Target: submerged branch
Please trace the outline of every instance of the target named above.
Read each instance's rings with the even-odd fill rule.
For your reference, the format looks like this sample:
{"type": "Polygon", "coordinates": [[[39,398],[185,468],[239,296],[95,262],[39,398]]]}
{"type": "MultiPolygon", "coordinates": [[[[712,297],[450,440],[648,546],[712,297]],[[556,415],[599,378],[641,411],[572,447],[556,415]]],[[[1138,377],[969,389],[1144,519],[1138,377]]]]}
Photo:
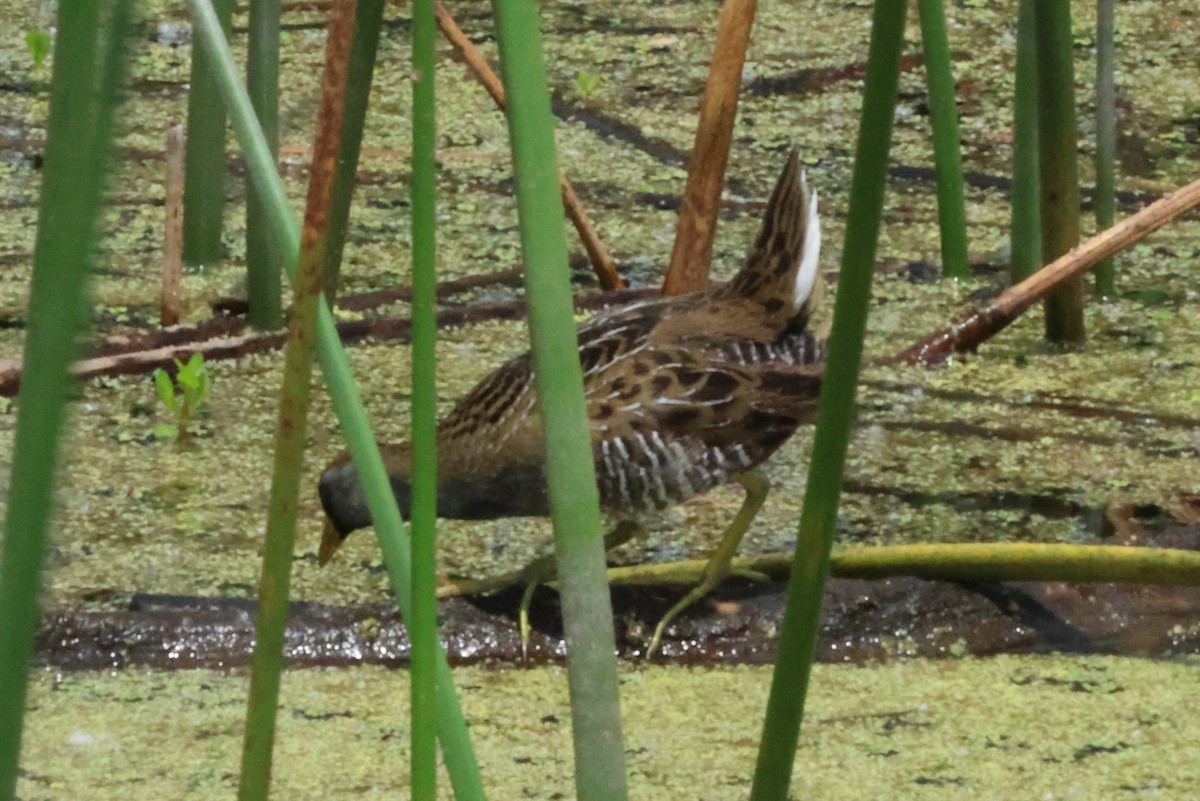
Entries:
{"type": "MultiPolygon", "coordinates": [[[[961,582],[1032,581],[1060,581],[1076,583],[1110,583],[1167,586],[1200,586],[1200,553],[1186,549],[1125,546],[1024,543],[954,543],[858,547],[833,550],[829,575],[838,578],[878,579],[899,576],[912,576],[929,580],[961,582]]],[[[610,568],[607,575],[612,585],[664,585],[693,586],[701,580],[707,560],[699,559],[660,564],[645,564],[610,568]]],[[[438,589],[440,598],[499,591],[524,579],[525,571],[516,571],[487,579],[471,581],[450,580],[438,589]]],[[[793,558],[792,553],[773,553],[733,560],[733,572],[754,572],[782,581],[789,577],[793,558]]]]}
{"type": "MultiPolygon", "coordinates": [[[[128,337],[129,346],[122,350],[114,339],[109,341],[105,353],[78,361],[72,367],[72,374],[79,379],[136,374],[150,372],[159,367],[170,367],[175,359],[186,361],[192,354],[202,353],[206,361],[237,358],[280,348],[286,343],[287,331],[244,333],[245,322],[236,318],[218,317],[199,325],[166,330],[154,335],[128,337]]],[[[515,320],[524,318],[526,307],[524,299],[443,309],[438,315],[438,327],[462,326],[489,320],[515,320]]],[[[353,343],[369,338],[376,340],[408,339],[412,323],[406,315],[337,323],[337,329],[342,343],[353,343]]],[[[650,288],[603,291],[575,298],[575,308],[581,311],[590,311],[657,296],[658,290],[650,288]]],[[[15,397],[20,385],[22,362],[20,358],[0,359],[0,397],[15,397]]]]}
{"type": "MultiPolygon", "coordinates": [[[[897,355],[894,360],[907,363],[933,365],[956,352],[970,351],[1006,327],[1062,281],[1086,271],[1100,261],[1124,249],[1200,204],[1200,179],[1159,200],[1094,237],[1020,283],[897,355]]],[[[197,324],[111,335],[98,344],[90,357],[74,364],[73,373],[80,378],[136,374],[171,365],[174,358],[186,359],[201,351],[207,360],[238,357],[283,347],[285,332],[244,333],[246,325],[239,317],[222,314],[197,324]]],[[[518,300],[445,309],[439,315],[439,326],[463,325],[486,320],[516,319],[524,315],[524,301],[518,300]]],[[[356,341],[369,337],[398,340],[408,336],[408,318],[396,316],[369,321],[343,322],[338,327],[344,341],[356,341]]],[[[577,309],[592,310],[656,296],[656,290],[644,288],[604,291],[576,298],[577,309]]],[[[361,310],[411,298],[411,288],[406,286],[350,295],[340,301],[343,308],[361,310]]],[[[472,288],[517,280],[519,269],[455,279],[438,284],[439,298],[472,288]]],[[[0,397],[14,397],[19,389],[22,367],[21,358],[0,359],[0,397]]]]}
{"type": "Polygon", "coordinates": [[[895,357],[897,361],[912,364],[936,364],[953,353],[970,351],[1009,325],[1027,309],[1054,289],[1079,276],[1098,263],[1149,235],[1183,213],[1200,205],[1200,180],[1197,180],[1153,203],[1060,257],[1023,281],[1009,288],[983,306],[959,317],[947,327],[927,336],[895,357]]]}

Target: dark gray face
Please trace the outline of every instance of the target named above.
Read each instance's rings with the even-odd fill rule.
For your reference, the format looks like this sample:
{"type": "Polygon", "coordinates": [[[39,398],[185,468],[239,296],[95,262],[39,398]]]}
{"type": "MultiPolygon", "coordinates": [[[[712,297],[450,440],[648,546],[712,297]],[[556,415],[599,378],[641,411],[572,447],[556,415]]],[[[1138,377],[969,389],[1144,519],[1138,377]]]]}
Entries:
{"type": "MultiPolygon", "coordinates": [[[[521,516],[543,516],[549,514],[544,474],[540,466],[511,468],[496,476],[468,481],[457,479],[445,479],[440,482],[438,494],[438,516],[445,519],[482,520],[521,516]]],[[[350,532],[372,525],[372,520],[357,473],[352,462],[326,469],[319,482],[319,493],[325,513],[343,540],[350,532]]],[[[407,521],[411,508],[411,488],[407,477],[392,475],[390,481],[401,514],[407,521]]]]}
{"type": "MultiPolygon", "coordinates": [[[[351,462],[327,469],[319,480],[319,495],[325,512],[343,540],[350,532],[372,525],[372,518],[356,470],[351,462]]],[[[390,476],[391,483],[402,517],[407,520],[411,509],[409,481],[401,477],[390,476]]]]}

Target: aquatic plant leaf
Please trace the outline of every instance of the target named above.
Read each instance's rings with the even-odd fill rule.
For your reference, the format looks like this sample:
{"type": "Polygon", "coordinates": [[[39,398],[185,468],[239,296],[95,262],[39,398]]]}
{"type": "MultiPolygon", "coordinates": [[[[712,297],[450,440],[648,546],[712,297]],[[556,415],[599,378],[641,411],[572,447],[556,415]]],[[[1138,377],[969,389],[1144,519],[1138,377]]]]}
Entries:
{"type": "Polygon", "coordinates": [[[157,396],[164,406],[175,413],[179,413],[180,409],[180,405],[175,394],[174,384],[166,371],[159,367],[154,373],[155,387],[157,396]]]}
{"type": "Polygon", "coordinates": [[[39,28],[31,28],[26,32],[25,39],[26,49],[33,61],[35,69],[40,68],[44,63],[51,48],[52,40],[48,32],[39,28]]]}
{"type": "Polygon", "coordinates": [[[152,428],[151,433],[156,439],[163,440],[174,440],[178,439],[180,431],[177,425],[165,423],[159,423],[152,428]]]}

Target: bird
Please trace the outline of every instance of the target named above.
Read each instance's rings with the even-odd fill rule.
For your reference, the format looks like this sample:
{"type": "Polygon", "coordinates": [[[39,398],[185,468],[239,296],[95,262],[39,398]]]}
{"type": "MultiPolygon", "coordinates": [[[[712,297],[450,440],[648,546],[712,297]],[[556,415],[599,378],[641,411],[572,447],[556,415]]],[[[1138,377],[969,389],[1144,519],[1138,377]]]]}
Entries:
{"type": "MultiPolygon", "coordinates": [[[[770,490],[760,466],[816,411],[826,354],[825,339],[810,323],[820,296],[820,227],[816,192],[809,191],[798,153],[792,150],[777,181],[743,266],[732,280],[685,294],[643,300],[603,311],[582,324],[577,333],[596,478],[602,510],[618,523],[606,540],[608,548],[643,530],[641,521],[670,506],[734,481],[745,487],[744,501],[707,561],[700,582],[660,619],[646,653],[655,652],[671,620],[730,576],[736,550],[770,490]]],[[[530,355],[528,351],[502,364],[459,400],[437,428],[438,464],[437,515],[442,518],[476,520],[549,515],[543,431],[530,355]]],[[[327,521],[317,560],[325,565],[351,532],[372,524],[365,497],[348,452],[341,453],[321,474],[318,491],[327,521]]],[[[401,514],[409,519],[412,452],[408,443],[379,446],[401,514]]],[[[524,573],[529,580],[521,608],[522,642],[528,641],[528,609],[534,585],[553,578],[553,564],[540,559],[524,573]]]]}

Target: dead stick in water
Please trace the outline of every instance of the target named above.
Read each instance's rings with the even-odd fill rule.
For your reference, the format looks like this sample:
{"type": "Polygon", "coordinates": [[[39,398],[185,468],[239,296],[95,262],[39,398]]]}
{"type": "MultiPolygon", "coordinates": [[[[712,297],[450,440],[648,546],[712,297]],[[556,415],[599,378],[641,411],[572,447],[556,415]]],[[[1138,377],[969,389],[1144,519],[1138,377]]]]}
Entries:
{"type": "Polygon", "coordinates": [[[664,295],[676,295],[704,288],[707,284],[719,207],[731,142],[746,52],[757,5],[756,0],[728,0],[722,8],[713,55],[690,160],[689,173],[677,224],[673,250],[663,289],[664,295]]]}
{"type": "Polygon", "coordinates": [[[164,196],[164,232],[161,299],[160,304],[160,326],[167,327],[178,325],[181,315],[181,279],[182,273],[185,128],[181,123],[168,127],[165,147],[166,176],[164,196]]]}
{"type": "MultiPolygon", "coordinates": [[[[607,249],[599,238],[570,182],[560,168],[558,175],[564,208],[579,236],[603,289],[617,289],[625,286],[607,249]]],[[[502,82],[483,55],[467,37],[440,1],[435,8],[439,28],[492,98],[501,111],[506,111],[506,99],[502,82]]]]}
{"type": "Polygon", "coordinates": [[[936,364],[955,352],[970,351],[1009,325],[1027,309],[1056,287],[1086,271],[1102,260],[1113,255],[1157,230],[1181,214],[1200,205],[1200,180],[1197,180],[1155,202],[1068,252],[1021,282],[1009,288],[983,306],[957,318],[951,325],[927,336],[897,356],[895,360],[910,364],[936,364]]]}
{"type": "MultiPolygon", "coordinates": [[[[236,358],[279,348],[286,344],[287,330],[244,333],[244,322],[233,318],[215,318],[214,322],[226,322],[231,327],[219,337],[202,341],[181,341],[176,337],[164,337],[165,342],[158,347],[114,352],[78,361],[72,366],[72,374],[79,379],[144,373],[171,365],[175,358],[185,362],[195,353],[202,353],[206,361],[236,358]]],[[[473,324],[488,320],[518,320],[524,318],[526,307],[524,299],[442,309],[438,315],[438,328],[473,324]]],[[[410,318],[397,316],[368,320],[343,321],[336,325],[343,343],[353,343],[369,338],[376,340],[406,340],[410,332],[410,318]]],[[[585,295],[575,299],[575,309],[582,311],[592,311],[612,305],[618,305],[657,296],[658,290],[651,288],[624,288],[585,295]]],[[[0,397],[13,397],[19,390],[22,362],[19,357],[0,360],[0,397]]],[[[162,334],[176,334],[182,329],[176,328],[162,334]]]]}
{"type": "MultiPolygon", "coordinates": [[[[523,276],[523,268],[512,268],[494,272],[470,275],[437,283],[436,296],[441,300],[467,290],[503,284],[520,284],[523,276]]],[[[394,302],[410,302],[412,297],[412,287],[407,285],[402,285],[348,295],[338,300],[338,309],[344,311],[364,311],[394,302]]]]}
{"type": "MultiPolygon", "coordinates": [[[[999,331],[1053,287],[1056,273],[1085,271],[1099,261],[1155,231],[1179,215],[1200,204],[1200,181],[1196,181],[1125,219],[1116,226],[1096,236],[1016,286],[1001,294],[985,307],[961,318],[958,324],[932,334],[896,358],[911,363],[933,364],[953,352],[969,350],[999,331]]],[[[185,359],[200,351],[209,359],[232,358],[277,348],[285,342],[283,332],[242,335],[244,321],[222,315],[193,326],[180,326],[160,331],[124,333],[106,338],[94,351],[94,355],[75,364],[72,372],[79,378],[140,373],[171,364],[173,358],[185,359]]],[[[491,319],[515,319],[525,313],[523,300],[444,310],[439,316],[439,326],[460,325],[491,319]]],[[[393,340],[408,335],[406,317],[338,324],[340,333],[349,341],[370,337],[393,340]]],[[[625,289],[576,298],[576,308],[590,310],[652,297],[657,292],[649,289],[625,289]]],[[[17,395],[23,363],[19,357],[0,360],[0,397],[17,395]]]]}
{"type": "MultiPolygon", "coordinates": [[[[237,356],[240,347],[243,354],[273,348],[282,344],[282,340],[276,341],[269,332],[243,337],[245,329],[245,301],[240,299],[224,299],[213,303],[234,312],[223,312],[199,323],[165,328],[124,331],[106,336],[91,347],[88,356],[76,364],[75,374],[80,377],[128,374],[147,371],[159,366],[170,365],[172,356],[187,359],[192,353],[200,352],[210,359],[237,356]]],[[[438,298],[444,298],[469,289],[520,280],[522,269],[514,268],[486,274],[471,275],[438,283],[438,298]]],[[[341,309],[366,310],[397,301],[407,301],[411,296],[411,287],[403,286],[347,295],[338,303],[341,309]]],[[[20,357],[0,359],[0,397],[14,396],[18,390],[22,363],[20,357]]],[[[489,313],[497,313],[498,304],[483,304],[452,311],[459,316],[478,315],[478,319],[489,319],[489,313]]],[[[582,297],[578,302],[583,308],[607,305],[594,299],[608,296],[604,292],[582,297]]],[[[616,297],[634,297],[646,290],[627,290],[616,297]]],[[[446,325],[453,324],[457,318],[448,315],[446,325]]]]}

